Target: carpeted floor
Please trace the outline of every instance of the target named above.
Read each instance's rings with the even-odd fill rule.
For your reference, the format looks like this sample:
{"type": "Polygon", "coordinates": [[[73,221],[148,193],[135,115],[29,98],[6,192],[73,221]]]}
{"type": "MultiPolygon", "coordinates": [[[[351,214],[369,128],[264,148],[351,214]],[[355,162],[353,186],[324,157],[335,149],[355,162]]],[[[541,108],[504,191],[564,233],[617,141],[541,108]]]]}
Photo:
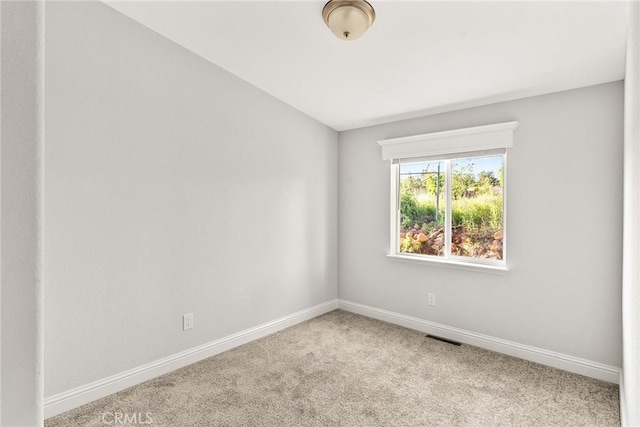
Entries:
{"type": "Polygon", "coordinates": [[[257,426],[261,427],[308,426],[613,426],[620,425],[618,386],[466,345],[456,346],[426,338],[422,333],[338,310],[213,357],[47,420],[45,427],[72,426],[102,426],[114,423],[114,414],[135,415],[137,424],[165,426],[257,426]]]}

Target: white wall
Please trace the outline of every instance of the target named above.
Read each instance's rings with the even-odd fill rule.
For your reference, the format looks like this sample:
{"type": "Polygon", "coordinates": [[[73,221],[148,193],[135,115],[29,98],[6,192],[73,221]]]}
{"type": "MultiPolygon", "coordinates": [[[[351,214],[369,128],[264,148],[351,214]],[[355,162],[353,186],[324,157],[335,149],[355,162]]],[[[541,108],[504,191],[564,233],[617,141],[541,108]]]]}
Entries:
{"type": "Polygon", "coordinates": [[[337,133],[100,3],[55,2],[46,4],[46,76],[45,227],[45,328],[46,396],[50,396],[335,298],[337,294],[337,133]],[[181,331],[181,314],[193,312],[196,328],[186,332],[181,331]]]}
{"type": "Polygon", "coordinates": [[[631,9],[627,43],[625,90],[624,164],[624,251],[622,295],[623,333],[623,369],[622,418],[627,426],[640,426],[640,76],[640,3],[631,1],[631,9]]]}
{"type": "Polygon", "coordinates": [[[0,244],[2,249],[0,258],[1,282],[1,381],[1,426],[34,426],[42,424],[42,285],[42,183],[43,117],[43,53],[44,19],[42,2],[2,2],[1,24],[1,112],[1,177],[0,244]]]}
{"type": "Polygon", "coordinates": [[[344,132],[340,134],[339,259],[339,298],[614,366],[621,366],[621,326],[622,152],[623,84],[616,82],[608,84],[344,132]],[[508,152],[508,262],[511,270],[503,276],[387,260],[389,216],[389,164],[382,160],[377,140],[508,121],[518,120],[520,125],[515,134],[515,147],[508,152]],[[438,306],[427,307],[427,292],[436,292],[438,306]]]}

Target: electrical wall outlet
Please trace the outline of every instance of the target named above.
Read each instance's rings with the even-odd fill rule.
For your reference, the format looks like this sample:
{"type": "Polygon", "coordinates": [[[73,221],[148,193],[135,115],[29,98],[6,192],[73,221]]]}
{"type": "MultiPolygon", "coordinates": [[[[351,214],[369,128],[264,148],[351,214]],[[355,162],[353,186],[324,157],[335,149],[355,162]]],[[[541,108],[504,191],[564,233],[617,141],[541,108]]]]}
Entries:
{"type": "Polygon", "coordinates": [[[434,293],[428,293],[427,298],[428,296],[427,300],[428,306],[436,306],[436,294],[434,293]]]}
{"type": "Polygon", "coordinates": [[[189,329],[192,329],[194,325],[193,313],[189,313],[182,316],[183,318],[183,331],[185,331],[189,329]]]}

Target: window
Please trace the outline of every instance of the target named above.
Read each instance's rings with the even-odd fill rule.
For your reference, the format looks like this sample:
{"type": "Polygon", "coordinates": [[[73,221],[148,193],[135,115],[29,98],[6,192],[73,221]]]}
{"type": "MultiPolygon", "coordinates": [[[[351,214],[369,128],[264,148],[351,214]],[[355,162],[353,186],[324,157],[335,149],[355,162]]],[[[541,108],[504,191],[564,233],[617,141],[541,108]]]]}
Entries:
{"type": "Polygon", "coordinates": [[[513,146],[513,132],[518,126],[517,121],[493,125],[380,141],[384,160],[391,160],[390,256],[455,265],[471,265],[501,270],[506,268],[506,149],[513,146]]]}

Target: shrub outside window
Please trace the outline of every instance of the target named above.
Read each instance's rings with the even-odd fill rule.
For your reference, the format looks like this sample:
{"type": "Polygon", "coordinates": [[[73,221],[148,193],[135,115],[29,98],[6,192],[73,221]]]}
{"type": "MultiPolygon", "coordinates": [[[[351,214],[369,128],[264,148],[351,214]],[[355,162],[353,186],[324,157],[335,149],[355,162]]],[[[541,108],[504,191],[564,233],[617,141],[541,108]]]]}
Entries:
{"type": "Polygon", "coordinates": [[[506,149],[513,146],[513,132],[518,126],[517,122],[498,124],[381,141],[384,160],[391,160],[390,256],[456,264],[471,264],[506,270],[506,149]]]}

